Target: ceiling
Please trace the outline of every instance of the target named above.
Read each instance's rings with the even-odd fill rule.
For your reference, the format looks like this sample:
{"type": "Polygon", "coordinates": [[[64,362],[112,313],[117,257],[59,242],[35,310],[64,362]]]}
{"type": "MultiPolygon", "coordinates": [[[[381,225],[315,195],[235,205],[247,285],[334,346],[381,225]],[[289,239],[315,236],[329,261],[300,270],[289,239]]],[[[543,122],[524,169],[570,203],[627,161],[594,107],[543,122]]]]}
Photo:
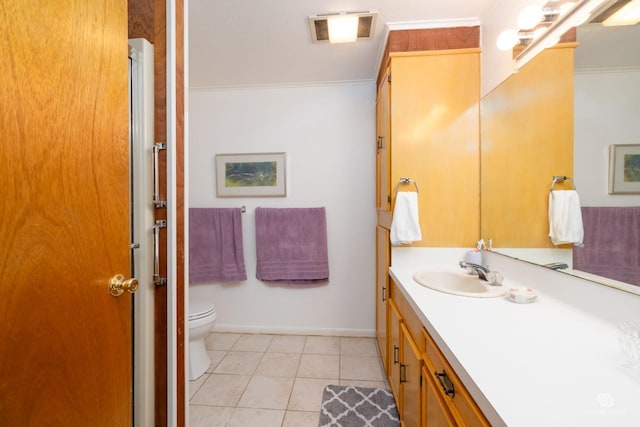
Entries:
{"type": "Polygon", "coordinates": [[[497,0],[243,0],[188,0],[189,86],[193,88],[209,88],[366,81],[375,79],[386,35],[385,24],[393,24],[393,28],[412,28],[428,26],[444,26],[478,24],[480,16],[497,0]],[[312,42],[307,17],[313,15],[345,11],[378,11],[378,16],[374,38],[353,43],[333,44],[312,42]]]}

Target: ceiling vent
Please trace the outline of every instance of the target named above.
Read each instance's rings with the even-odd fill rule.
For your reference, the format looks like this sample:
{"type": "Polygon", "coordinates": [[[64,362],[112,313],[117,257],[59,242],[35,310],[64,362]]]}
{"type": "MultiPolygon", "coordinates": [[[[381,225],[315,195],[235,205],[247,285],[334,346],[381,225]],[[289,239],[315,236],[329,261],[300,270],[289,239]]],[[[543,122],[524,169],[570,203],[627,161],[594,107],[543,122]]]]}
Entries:
{"type": "Polygon", "coordinates": [[[338,20],[346,18],[357,18],[357,32],[355,37],[357,40],[364,39],[370,39],[374,36],[377,12],[344,12],[342,13],[327,14],[311,16],[308,18],[313,42],[335,42],[332,37],[330,41],[329,26],[330,28],[329,20],[338,20]]]}

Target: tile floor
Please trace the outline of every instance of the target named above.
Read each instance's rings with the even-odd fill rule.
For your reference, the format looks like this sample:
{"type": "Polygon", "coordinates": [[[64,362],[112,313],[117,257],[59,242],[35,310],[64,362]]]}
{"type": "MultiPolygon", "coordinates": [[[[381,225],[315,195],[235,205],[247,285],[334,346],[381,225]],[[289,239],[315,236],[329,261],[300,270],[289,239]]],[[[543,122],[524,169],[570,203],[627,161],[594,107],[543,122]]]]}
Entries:
{"type": "Polygon", "coordinates": [[[252,334],[219,333],[213,332],[206,338],[206,346],[213,362],[206,374],[189,384],[190,402],[190,427],[208,426],[295,427],[317,426],[323,388],[328,384],[351,385],[388,388],[375,339],[350,337],[252,334]]]}

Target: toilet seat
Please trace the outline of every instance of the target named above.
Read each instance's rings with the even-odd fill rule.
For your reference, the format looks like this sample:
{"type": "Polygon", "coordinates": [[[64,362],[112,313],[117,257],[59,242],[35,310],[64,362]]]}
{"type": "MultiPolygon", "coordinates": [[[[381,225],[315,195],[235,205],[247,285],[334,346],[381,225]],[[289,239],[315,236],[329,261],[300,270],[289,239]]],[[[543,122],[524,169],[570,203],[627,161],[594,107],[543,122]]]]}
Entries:
{"type": "Polygon", "coordinates": [[[200,319],[211,316],[213,314],[215,314],[215,306],[209,302],[205,301],[190,301],[189,308],[189,315],[188,320],[191,321],[200,319]]]}

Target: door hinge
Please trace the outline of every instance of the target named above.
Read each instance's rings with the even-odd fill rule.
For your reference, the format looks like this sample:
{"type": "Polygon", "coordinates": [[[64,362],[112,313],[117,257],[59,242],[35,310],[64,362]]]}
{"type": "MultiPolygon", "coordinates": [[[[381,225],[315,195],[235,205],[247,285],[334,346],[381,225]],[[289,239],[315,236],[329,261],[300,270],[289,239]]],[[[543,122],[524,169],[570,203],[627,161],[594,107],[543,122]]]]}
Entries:
{"type": "Polygon", "coordinates": [[[387,79],[388,83],[391,83],[391,74],[388,74],[387,79]]]}

